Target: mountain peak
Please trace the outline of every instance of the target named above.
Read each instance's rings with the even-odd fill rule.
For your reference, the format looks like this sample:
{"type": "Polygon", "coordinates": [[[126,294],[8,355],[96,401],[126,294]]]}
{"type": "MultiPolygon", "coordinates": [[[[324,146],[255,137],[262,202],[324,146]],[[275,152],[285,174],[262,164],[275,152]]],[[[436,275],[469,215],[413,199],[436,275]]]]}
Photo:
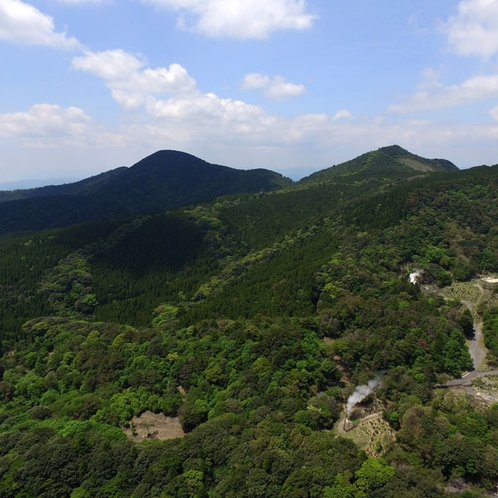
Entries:
{"type": "Polygon", "coordinates": [[[400,180],[419,175],[444,171],[457,171],[458,167],[446,159],[427,159],[412,153],[398,145],[389,145],[361,155],[344,163],[323,170],[313,174],[301,180],[302,183],[311,183],[329,181],[343,181],[348,178],[355,181],[370,179],[400,180]]]}
{"type": "Polygon", "coordinates": [[[64,226],[88,221],[158,212],[213,200],[218,196],[276,190],[293,183],[278,173],[262,169],[242,170],[209,163],[190,154],[173,150],[160,150],[146,157],[130,167],[123,167],[71,184],[16,192],[17,199],[8,193],[0,197],[0,234],[14,231],[39,229],[64,226]]]}
{"type": "Polygon", "coordinates": [[[396,144],[392,144],[394,145],[385,146],[378,149],[378,151],[384,152],[393,155],[393,157],[396,156],[410,154],[410,152],[402,147],[396,144]]]}
{"type": "Polygon", "coordinates": [[[188,153],[174,150],[160,150],[144,158],[130,167],[127,175],[135,181],[137,175],[143,178],[145,174],[150,174],[157,175],[164,180],[174,178],[191,183],[207,177],[211,179],[221,174],[231,171],[240,171],[228,167],[210,163],[206,161],[188,153]],[[200,179],[197,175],[201,175],[200,179]]]}
{"type": "Polygon", "coordinates": [[[417,171],[425,172],[448,171],[457,171],[458,167],[449,160],[436,158],[437,159],[427,159],[412,153],[398,145],[390,145],[379,149],[376,151],[388,156],[417,171]]]}
{"type": "Polygon", "coordinates": [[[184,164],[201,163],[207,166],[211,166],[211,164],[206,161],[186,152],[169,149],[164,149],[155,152],[135,163],[132,167],[140,167],[153,165],[168,166],[176,165],[184,163],[184,164]]]}

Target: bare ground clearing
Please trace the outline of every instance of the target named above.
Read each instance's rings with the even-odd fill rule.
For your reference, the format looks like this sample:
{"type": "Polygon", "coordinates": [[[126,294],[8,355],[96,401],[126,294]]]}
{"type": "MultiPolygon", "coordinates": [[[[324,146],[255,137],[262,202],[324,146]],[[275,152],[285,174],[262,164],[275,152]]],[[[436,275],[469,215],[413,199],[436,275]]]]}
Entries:
{"type": "Polygon", "coordinates": [[[163,414],[156,414],[150,411],[146,411],[139,417],[134,417],[130,423],[130,428],[123,428],[126,435],[133,441],[142,441],[145,439],[157,439],[164,440],[180,438],[185,434],[179,421],[178,417],[167,417],[163,414]]]}

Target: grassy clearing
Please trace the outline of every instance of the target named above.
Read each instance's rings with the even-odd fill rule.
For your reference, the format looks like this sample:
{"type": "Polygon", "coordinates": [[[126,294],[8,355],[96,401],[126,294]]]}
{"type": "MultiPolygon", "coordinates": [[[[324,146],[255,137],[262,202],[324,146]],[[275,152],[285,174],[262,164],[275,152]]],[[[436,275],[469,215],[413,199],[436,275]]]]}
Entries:
{"type": "MultiPolygon", "coordinates": [[[[384,419],[380,413],[374,413],[358,420],[357,419],[355,428],[346,432],[339,430],[341,436],[352,440],[370,456],[381,456],[395,441],[395,433],[384,419]]],[[[345,419],[341,419],[337,425],[341,430],[345,419]]]]}
{"type": "Polygon", "coordinates": [[[494,293],[495,288],[488,283],[482,284],[481,281],[471,281],[469,282],[457,282],[448,287],[441,289],[440,294],[445,298],[459,301],[469,306],[475,320],[482,318],[482,313],[491,307],[498,304],[498,296],[494,293]]]}

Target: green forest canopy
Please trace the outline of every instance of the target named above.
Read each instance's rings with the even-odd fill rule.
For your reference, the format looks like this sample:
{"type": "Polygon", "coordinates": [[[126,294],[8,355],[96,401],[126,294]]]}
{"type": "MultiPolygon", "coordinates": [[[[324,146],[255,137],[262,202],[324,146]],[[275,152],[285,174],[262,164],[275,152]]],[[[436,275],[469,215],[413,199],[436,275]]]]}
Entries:
{"type": "MultiPolygon", "coordinates": [[[[456,487],[463,497],[480,497],[494,489],[498,474],[498,407],[436,386],[473,368],[465,339],[472,333],[471,316],[460,302],[443,299],[436,290],[450,284],[498,271],[497,167],[435,173],[407,182],[387,176],[384,181],[331,179],[275,192],[234,195],[173,211],[76,225],[66,228],[5,235],[0,238],[1,379],[0,387],[0,497],[101,497],[446,497],[456,487]],[[336,425],[353,390],[381,373],[382,386],[363,401],[357,416],[375,412],[395,437],[390,444],[380,442],[366,453],[361,443],[338,434],[336,425]],[[186,436],[171,440],[130,441],[121,428],[146,410],[179,418],[186,436]],[[423,278],[416,286],[407,277],[416,268],[423,278]]],[[[495,322],[498,308],[482,308],[490,365],[498,360],[495,322]]]]}

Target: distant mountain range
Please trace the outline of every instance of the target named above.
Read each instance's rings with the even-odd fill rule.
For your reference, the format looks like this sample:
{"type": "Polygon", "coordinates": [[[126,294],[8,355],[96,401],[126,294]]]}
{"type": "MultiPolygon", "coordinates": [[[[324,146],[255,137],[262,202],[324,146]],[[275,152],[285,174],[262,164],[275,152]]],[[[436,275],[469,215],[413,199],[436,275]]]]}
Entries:
{"type": "Polygon", "coordinates": [[[49,185],[60,185],[69,183],[73,183],[80,180],[76,178],[48,178],[46,179],[26,179],[17,181],[13,181],[0,183],[0,191],[9,191],[31,189],[43,187],[49,185]]]}
{"type": "Polygon", "coordinates": [[[353,160],[315,173],[295,183],[280,174],[266,169],[241,170],[209,163],[192,155],[183,152],[168,150],[159,151],[143,159],[131,167],[122,167],[73,183],[10,191],[0,191],[0,234],[4,233],[66,226],[77,223],[108,218],[130,216],[173,209],[192,204],[210,201],[220,196],[227,195],[279,190],[287,187],[303,187],[311,184],[332,181],[348,183],[364,180],[385,181],[399,180],[436,172],[459,170],[454,164],[444,159],[426,159],[413,154],[398,146],[394,145],[364,154],[353,160]]]}

